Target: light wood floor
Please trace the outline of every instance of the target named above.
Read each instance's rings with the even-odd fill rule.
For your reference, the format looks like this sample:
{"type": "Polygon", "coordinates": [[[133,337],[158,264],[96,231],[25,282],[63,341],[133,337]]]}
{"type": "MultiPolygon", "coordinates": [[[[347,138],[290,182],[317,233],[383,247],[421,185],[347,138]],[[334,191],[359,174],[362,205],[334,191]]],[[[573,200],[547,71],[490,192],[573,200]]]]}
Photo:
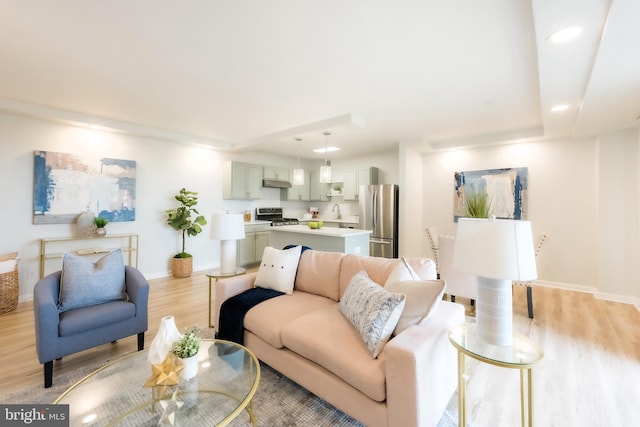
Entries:
{"type": "MultiPolygon", "coordinates": [[[[527,319],[525,289],[516,287],[514,291],[514,330],[536,341],[545,352],[545,359],[535,371],[535,421],[537,426],[635,426],[640,418],[640,314],[633,306],[599,300],[588,294],[538,287],[534,289],[535,320],[527,319]]],[[[490,366],[469,359],[468,407],[470,423],[475,426],[512,427],[520,424],[518,371],[490,366]]],[[[36,357],[32,303],[21,303],[16,311],[0,316],[0,365],[2,369],[2,394],[42,384],[42,368],[36,357]]],[[[149,329],[146,335],[147,348],[157,330],[161,317],[173,314],[180,329],[197,323],[205,329],[208,324],[208,278],[202,273],[195,273],[192,278],[184,279],[171,278],[152,280],[149,304],[149,329]]],[[[54,384],[56,375],[82,366],[136,350],[136,338],[131,337],[114,344],[109,344],[68,357],[54,364],[54,384]]],[[[468,303],[465,299],[458,298],[459,303],[468,303]]]]}

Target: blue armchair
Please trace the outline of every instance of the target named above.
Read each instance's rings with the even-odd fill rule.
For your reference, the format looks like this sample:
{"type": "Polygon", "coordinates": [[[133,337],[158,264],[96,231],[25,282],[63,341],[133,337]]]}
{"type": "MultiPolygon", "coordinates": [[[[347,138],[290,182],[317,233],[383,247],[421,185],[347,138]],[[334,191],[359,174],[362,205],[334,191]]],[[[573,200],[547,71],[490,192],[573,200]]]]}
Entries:
{"type": "Polygon", "coordinates": [[[136,334],[138,338],[138,352],[144,348],[144,333],[148,327],[148,304],[149,284],[142,274],[136,269],[130,266],[125,266],[125,290],[130,300],[114,301],[77,308],[62,312],[58,308],[58,302],[61,271],[53,273],[39,280],[34,289],[34,307],[36,346],[38,357],[44,368],[44,388],[52,387],[53,361],[78,352],[136,334]]]}

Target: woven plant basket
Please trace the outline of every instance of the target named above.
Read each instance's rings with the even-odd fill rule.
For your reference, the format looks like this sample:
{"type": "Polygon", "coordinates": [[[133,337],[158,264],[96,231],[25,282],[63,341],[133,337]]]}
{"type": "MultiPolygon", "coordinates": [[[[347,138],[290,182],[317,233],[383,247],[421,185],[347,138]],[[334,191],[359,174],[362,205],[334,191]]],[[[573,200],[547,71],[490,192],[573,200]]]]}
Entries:
{"type": "Polygon", "coordinates": [[[14,270],[0,274],[0,314],[4,314],[12,311],[16,309],[18,304],[19,290],[19,279],[17,257],[17,253],[13,253],[0,256],[0,261],[12,260],[16,260],[16,262],[14,270]]]}
{"type": "Polygon", "coordinates": [[[190,277],[193,270],[193,266],[192,262],[194,257],[189,257],[187,258],[172,258],[172,273],[175,278],[183,278],[190,277]]]}

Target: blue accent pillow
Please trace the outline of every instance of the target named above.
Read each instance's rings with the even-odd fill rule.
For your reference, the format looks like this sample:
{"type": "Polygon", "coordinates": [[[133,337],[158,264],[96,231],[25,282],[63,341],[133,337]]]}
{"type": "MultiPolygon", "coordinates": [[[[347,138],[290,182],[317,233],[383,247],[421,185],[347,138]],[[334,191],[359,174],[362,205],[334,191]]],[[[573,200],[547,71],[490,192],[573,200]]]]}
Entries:
{"type": "Polygon", "coordinates": [[[62,312],[73,309],[118,300],[128,300],[125,290],[125,278],[123,257],[120,249],[116,249],[100,259],[94,264],[91,260],[84,257],[69,253],[64,253],[60,286],[58,310],[62,312]]]}

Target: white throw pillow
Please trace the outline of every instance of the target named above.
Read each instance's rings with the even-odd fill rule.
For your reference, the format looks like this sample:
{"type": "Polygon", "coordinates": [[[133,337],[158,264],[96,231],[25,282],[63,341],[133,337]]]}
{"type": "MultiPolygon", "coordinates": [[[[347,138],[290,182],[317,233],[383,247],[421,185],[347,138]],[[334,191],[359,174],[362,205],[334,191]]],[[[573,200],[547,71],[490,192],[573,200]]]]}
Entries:
{"type": "Polygon", "coordinates": [[[354,326],[358,331],[373,358],[378,356],[391,336],[402,313],[405,303],[405,295],[388,292],[383,287],[371,280],[365,271],[361,269],[351,280],[340,302],[340,310],[354,326]]]}
{"type": "Polygon", "coordinates": [[[63,254],[62,272],[60,280],[59,301],[58,307],[60,312],[76,308],[104,303],[111,301],[128,299],[125,289],[125,269],[121,249],[116,249],[98,260],[95,264],[89,259],[69,253],[63,254]]]}
{"type": "Polygon", "coordinates": [[[297,269],[301,253],[301,246],[297,246],[284,250],[279,250],[272,247],[265,247],[262,259],[255,281],[255,286],[279,291],[290,295],[293,291],[297,269]]]}
{"type": "Polygon", "coordinates": [[[442,299],[446,285],[444,280],[404,280],[390,283],[384,287],[390,292],[406,294],[406,302],[401,316],[397,324],[393,333],[397,335],[408,327],[427,319],[435,309],[442,299]]]}
{"type": "Polygon", "coordinates": [[[386,288],[388,284],[400,281],[411,280],[419,280],[420,278],[411,267],[408,263],[406,259],[403,257],[397,261],[395,266],[386,281],[384,286],[386,288]]]}

